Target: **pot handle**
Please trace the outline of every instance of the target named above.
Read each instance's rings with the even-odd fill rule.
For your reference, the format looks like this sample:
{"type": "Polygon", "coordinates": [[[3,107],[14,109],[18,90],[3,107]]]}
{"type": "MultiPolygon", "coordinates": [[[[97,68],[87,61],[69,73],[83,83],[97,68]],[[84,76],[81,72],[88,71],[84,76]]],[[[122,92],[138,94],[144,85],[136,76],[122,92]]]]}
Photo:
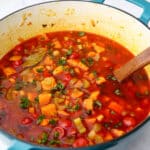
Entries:
{"type": "Polygon", "coordinates": [[[8,134],[4,133],[6,132],[0,131],[0,140],[1,138],[0,143],[0,149],[3,150],[29,150],[34,147],[31,146],[33,145],[27,144],[12,137],[8,134]]]}
{"type": "Polygon", "coordinates": [[[145,0],[128,0],[128,1],[133,3],[139,6],[140,8],[141,6],[144,10],[140,18],[139,19],[146,25],[148,25],[150,20],[150,2],[149,2],[145,0]]]}

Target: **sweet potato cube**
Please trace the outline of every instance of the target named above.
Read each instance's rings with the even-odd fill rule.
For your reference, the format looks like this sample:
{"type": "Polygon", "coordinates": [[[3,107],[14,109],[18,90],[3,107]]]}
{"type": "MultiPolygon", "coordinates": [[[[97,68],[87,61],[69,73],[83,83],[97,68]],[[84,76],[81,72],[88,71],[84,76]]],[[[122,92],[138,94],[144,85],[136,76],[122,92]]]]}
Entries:
{"type": "Polygon", "coordinates": [[[16,73],[16,70],[11,67],[7,67],[3,69],[4,74],[8,77],[9,76],[16,73]]]}
{"type": "Polygon", "coordinates": [[[39,124],[42,126],[47,126],[49,123],[49,119],[43,119],[41,123],[39,124]]]}
{"type": "Polygon", "coordinates": [[[57,112],[56,107],[56,105],[54,104],[47,104],[49,105],[42,106],[41,109],[42,114],[46,116],[47,117],[55,116],[57,112]]]}
{"type": "Polygon", "coordinates": [[[46,105],[50,102],[51,96],[51,94],[49,93],[41,93],[39,96],[39,102],[40,106],[42,106],[46,105]]]}
{"type": "Polygon", "coordinates": [[[56,82],[54,77],[48,77],[44,79],[41,83],[43,90],[50,90],[56,86],[56,82]]]}

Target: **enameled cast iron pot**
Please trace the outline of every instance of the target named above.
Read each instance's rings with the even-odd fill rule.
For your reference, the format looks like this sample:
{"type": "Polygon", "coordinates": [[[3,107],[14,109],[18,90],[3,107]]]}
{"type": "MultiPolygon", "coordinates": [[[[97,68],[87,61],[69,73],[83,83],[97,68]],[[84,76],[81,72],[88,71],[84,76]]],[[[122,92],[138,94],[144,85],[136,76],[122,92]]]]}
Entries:
{"type": "MultiPolygon", "coordinates": [[[[35,36],[43,33],[56,31],[67,30],[78,30],[96,33],[116,41],[131,51],[135,55],[150,45],[150,30],[147,28],[140,22],[134,18],[120,11],[110,7],[96,3],[89,2],[85,1],[56,1],[54,2],[48,2],[36,5],[23,9],[12,14],[4,18],[0,22],[0,58],[2,58],[6,53],[23,39],[25,40],[35,36]],[[46,25],[47,25],[44,29],[42,25],[46,25]]],[[[6,133],[2,131],[0,133],[1,140],[5,140],[6,143],[10,146],[9,150],[45,150],[49,149],[52,150],[56,148],[41,147],[21,141],[6,133]]],[[[149,119],[148,115],[144,122],[143,122],[133,131],[122,137],[106,143],[100,144],[91,147],[81,148],[78,149],[83,150],[81,149],[90,150],[96,150],[105,149],[114,145],[115,145],[123,139],[132,133],[145,123],[149,119]]],[[[149,77],[150,79],[150,66],[145,67],[149,77]]],[[[2,150],[4,148],[0,148],[2,150]]]]}

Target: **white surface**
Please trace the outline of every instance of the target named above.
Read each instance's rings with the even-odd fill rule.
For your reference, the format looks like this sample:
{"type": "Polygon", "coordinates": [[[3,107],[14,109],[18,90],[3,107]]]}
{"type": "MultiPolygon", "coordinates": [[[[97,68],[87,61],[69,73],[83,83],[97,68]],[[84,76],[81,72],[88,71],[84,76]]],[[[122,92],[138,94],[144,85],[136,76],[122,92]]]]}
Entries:
{"type": "MultiPolygon", "coordinates": [[[[144,127],[134,134],[128,137],[116,147],[111,148],[108,150],[150,150],[150,120],[144,127]]],[[[8,14],[21,8],[30,5],[37,3],[48,1],[51,1],[49,0],[0,0],[0,19],[7,15],[8,14]]],[[[143,11],[143,9],[136,6],[132,4],[125,2],[125,0],[105,0],[105,4],[110,4],[124,10],[126,7],[127,9],[125,10],[129,10],[129,12],[133,15],[137,17],[140,17],[143,11]]],[[[11,144],[11,141],[7,140],[6,138],[0,135],[0,150],[7,150],[8,148],[8,144],[11,144]]],[[[150,26],[150,21],[149,23],[149,28],[150,26]]],[[[150,1],[150,0],[146,0],[149,1],[150,1]]]]}
{"type": "Polygon", "coordinates": [[[104,4],[108,4],[112,6],[114,6],[129,13],[138,18],[140,18],[140,16],[141,16],[143,12],[143,8],[140,7],[125,0],[105,0],[104,4]]]}

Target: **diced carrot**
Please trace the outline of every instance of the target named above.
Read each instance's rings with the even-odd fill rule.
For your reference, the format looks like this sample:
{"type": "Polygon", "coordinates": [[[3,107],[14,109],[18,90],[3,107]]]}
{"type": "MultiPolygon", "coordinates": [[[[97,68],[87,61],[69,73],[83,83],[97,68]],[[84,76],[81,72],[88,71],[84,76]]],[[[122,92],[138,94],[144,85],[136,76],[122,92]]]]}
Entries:
{"type": "Polygon", "coordinates": [[[94,124],[96,122],[96,118],[92,117],[94,118],[86,118],[85,121],[87,124],[94,124]]]}
{"type": "Polygon", "coordinates": [[[8,77],[9,76],[16,73],[16,70],[11,67],[7,67],[3,69],[4,74],[8,77]]]}
{"type": "Polygon", "coordinates": [[[86,71],[89,69],[86,65],[81,62],[80,63],[79,61],[78,66],[81,70],[86,71]]]}
{"type": "Polygon", "coordinates": [[[78,98],[82,96],[83,94],[83,92],[77,89],[73,89],[73,91],[71,93],[71,97],[74,98],[78,98]]]}
{"type": "Polygon", "coordinates": [[[100,93],[100,91],[99,90],[95,90],[97,91],[93,91],[90,95],[89,98],[93,100],[96,100],[98,97],[100,93]]]}
{"type": "Polygon", "coordinates": [[[73,67],[77,67],[84,71],[87,71],[89,69],[86,65],[79,61],[74,59],[69,59],[68,58],[67,63],[73,67]]]}
{"type": "Polygon", "coordinates": [[[39,124],[42,126],[47,126],[49,123],[49,119],[43,119],[41,123],[39,124]]]}
{"type": "Polygon", "coordinates": [[[51,94],[49,93],[42,93],[40,94],[39,95],[39,102],[40,106],[46,105],[50,102],[51,96],[51,94]]]}
{"type": "Polygon", "coordinates": [[[104,119],[104,115],[101,114],[96,117],[96,118],[98,122],[100,122],[104,119]]]}
{"type": "Polygon", "coordinates": [[[44,65],[52,65],[53,64],[53,60],[48,56],[46,56],[43,61],[44,65]]]}
{"type": "Polygon", "coordinates": [[[42,106],[41,109],[42,114],[48,117],[55,116],[57,112],[56,107],[56,105],[54,104],[47,104],[49,105],[42,106]]]}
{"type": "Polygon", "coordinates": [[[126,133],[122,130],[116,129],[111,129],[112,134],[116,137],[119,137],[125,134],[126,133]]]}
{"type": "Polygon", "coordinates": [[[123,111],[123,107],[119,104],[116,102],[113,101],[111,102],[110,103],[108,106],[109,109],[113,110],[119,114],[121,114],[123,111]]]}
{"type": "Polygon", "coordinates": [[[101,53],[106,50],[105,49],[105,48],[101,46],[96,44],[97,43],[92,43],[92,45],[94,49],[97,53],[101,53]]]}
{"type": "Polygon", "coordinates": [[[84,99],[83,103],[83,107],[88,110],[93,110],[93,100],[89,98],[88,99],[84,99]]]}
{"type": "Polygon", "coordinates": [[[17,61],[21,59],[21,56],[17,55],[13,56],[8,59],[11,61],[17,61]]]}
{"type": "Polygon", "coordinates": [[[62,47],[60,42],[56,39],[54,39],[52,43],[54,48],[57,48],[55,49],[60,48],[62,47]]]}
{"type": "Polygon", "coordinates": [[[63,66],[59,66],[55,68],[53,72],[53,75],[55,75],[59,74],[63,72],[64,68],[63,66]]]}
{"type": "Polygon", "coordinates": [[[29,107],[29,113],[34,114],[35,112],[35,111],[34,107],[29,107]]]}
{"type": "Polygon", "coordinates": [[[74,67],[78,67],[78,61],[74,59],[68,59],[67,62],[70,66],[74,67]]]}
{"type": "Polygon", "coordinates": [[[28,99],[33,102],[34,102],[35,98],[37,97],[37,93],[33,92],[28,92],[27,95],[28,99]]]}
{"type": "Polygon", "coordinates": [[[44,71],[44,66],[40,65],[33,68],[33,70],[34,73],[39,73],[38,70],[44,71]]]}
{"type": "Polygon", "coordinates": [[[113,136],[109,133],[108,132],[104,138],[104,141],[109,141],[113,139],[113,136]]]}
{"type": "Polygon", "coordinates": [[[54,77],[48,77],[44,79],[41,83],[43,90],[50,90],[56,86],[56,82],[54,77]]]}
{"type": "Polygon", "coordinates": [[[105,82],[106,82],[106,79],[103,77],[101,76],[96,79],[96,84],[100,85],[105,82]]]}
{"type": "Polygon", "coordinates": [[[70,116],[68,115],[70,114],[62,110],[58,110],[58,115],[66,117],[70,116]]]}

